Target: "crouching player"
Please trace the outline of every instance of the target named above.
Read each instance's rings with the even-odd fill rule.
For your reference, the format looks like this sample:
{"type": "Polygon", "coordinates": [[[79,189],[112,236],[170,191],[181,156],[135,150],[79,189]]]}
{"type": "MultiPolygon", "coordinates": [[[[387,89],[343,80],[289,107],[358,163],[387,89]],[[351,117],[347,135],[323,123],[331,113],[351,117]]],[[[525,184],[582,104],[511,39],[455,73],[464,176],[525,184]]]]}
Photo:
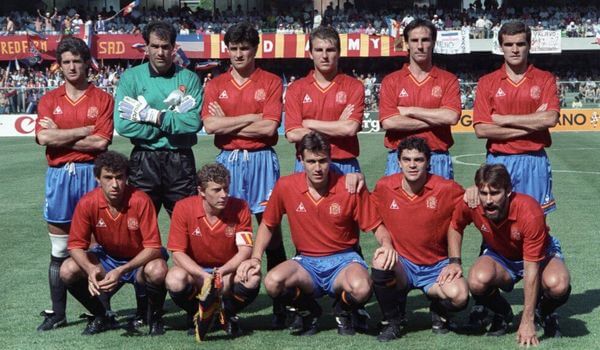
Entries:
{"type": "Polygon", "coordinates": [[[164,333],[164,326],[162,320],[163,306],[166,294],[164,280],[167,272],[166,251],[162,247],[154,206],[149,196],[126,183],[129,171],[127,158],[118,152],[109,151],[97,156],[94,165],[94,174],[100,186],[84,196],[76,206],[70,231],[68,246],[71,257],[62,265],[60,274],[69,291],[93,316],[82,334],[91,335],[105,331],[112,328],[112,322],[98,296],[104,293],[112,293],[123,283],[132,283],[137,289],[144,289],[149,298],[147,317],[151,335],[160,335],[164,333]],[[92,234],[99,245],[86,252],[89,247],[92,234]]]}
{"type": "Polygon", "coordinates": [[[398,149],[398,161],[401,173],[388,176],[379,180],[372,195],[385,224],[389,229],[393,244],[399,256],[399,262],[393,271],[384,269],[384,262],[379,258],[373,260],[372,275],[375,293],[384,317],[384,326],[378,337],[379,341],[389,341],[400,337],[402,325],[405,321],[406,296],[411,289],[420,288],[431,301],[430,309],[432,316],[432,332],[439,334],[448,332],[448,319],[452,312],[460,311],[466,307],[468,300],[468,286],[462,275],[460,253],[461,235],[448,236],[448,230],[454,209],[462,199],[464,191],[456,182],[428,173],[430,163],[431,151],[424,138],[410,137],[400,142],[398,149]]]}
{"type": "Polygon", "coordinates": [[[287,214],[293,243],[298,253],[295,257],[275,267],[266,275],[264,283],[270,296],[296,308],[302,319],[301,326],[292,331],[297,335],[311,335],[317,332],[317,321],[322,311],[315,299],[326,294],[336,298],[335,312],[339,335],[353,335],[355,331],[350,314],[368,301],[372,293],[370,280],[366,263],[353,249],[358,240],[359,226],[364,231],[374,231],[380,246],[373,255],[382,259],[384,269],[391,269],[397,258],[388,233],[370,200],[368,191],[364,189],[352,194],[345,189],[345,176],[331,171],[330,144],[320,133],[310,132],[304,136],[298,144],[304,171],[281,178],[276,184],[259,227],[251,258],[243,262],[237,270],[242,280],[250,280],[260,273],[261,259],[275,229],[281,222],[283,215],[287,214]]]}
{"type": "MultiPolygon", "coordinates": [[[[223,295],[222,324],[226,332],[233,337],[241,334],[237,313],[252,302],[257,297],[260,286],[260,275],[258,274],[242,282],[236,271],[240,263],[249,258],[252,250],[252,235],[251,214],[247,203],[239,198],[229,197],[230,174],[222,164],[207,164],[197,173],[198,195],[189,197],[177,202],[174,209],[167,248],[171,250],[175,264],[167,273],[166,284],[173,301],[187,312],[189,333],[193,334],[192,322],[194,315],[198,309],[198,300],[196,296],[201,290],[205,280],[212,279],[211,274],[223,280],[223,295]]],[[[198,328],[200,340],[209,331],[213,318],[218,312],[212,312],[217,305],[210,305],[208,300],[215,301],[214,295],[207,299],[206,305],[202,305],[207,312],[198,328]]]]}
{"type": "Polygon", "coordinates": [[[469,271],[468,284],[475,301],[494,313],[488,335],[505,335],[513,316],[510,304],[500,294],[499,289],[509,292],[520,279],[524,279],[524,302],[523,313],[517,333],[517,340],[520,345],[539,345],[534,322],[536,312],[546,337],[560,337],[560,331],[555,310],[567,301],[571,291],[569,272],[566,268],[558,239],[549,235],[542,208],[534,198],[524,194],[512,192],[511,178],[505,166],[500,164],[483,165],[475,174],[475,183],[479,190],[480,206],[470,209],[463,201],[455,212],[452,221],[450,230],[460,234],[469,223],[473,223],[481,233],[483,238],[483,252],[469,271]]]}

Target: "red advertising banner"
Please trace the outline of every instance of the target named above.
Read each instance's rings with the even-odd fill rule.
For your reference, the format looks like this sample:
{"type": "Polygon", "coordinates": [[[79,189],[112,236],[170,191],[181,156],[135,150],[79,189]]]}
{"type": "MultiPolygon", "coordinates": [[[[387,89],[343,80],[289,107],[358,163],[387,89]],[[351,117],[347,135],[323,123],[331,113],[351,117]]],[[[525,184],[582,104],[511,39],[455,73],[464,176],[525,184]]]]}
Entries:
{"type": "MultiPolygon", "coordinates": [[[[396,40],[389,36],[371,36],[364,34],[341,34],[341,57],[376,57],[407,56],[406,52],[396,40]]],[[[142,59],[144,55],[144,42],[141,35],[136,36],[127,34],[119,35],[100,34],[93,37],[92,44],[92,55],[98,59],[142,59]]],[[[32,42],[45,60],[54,60],[56,48],[62,36],[50,35],[41,40],[38,36],[34,39],[26,35],[15,35],[11,36],[0,36],[0,61],[30,58],[29,46],[32,42]]],[[[308,57],[308,35],[300,34],[271,34],[261,34],[261,41],[257,54],[257,58],[301,58],[308,57]]],[[[192,35],[178,36],[177,43],[190,59],[227,59],[227,50],[223,40],[223,35],[216,34],[208,35],[192,35]]]]}

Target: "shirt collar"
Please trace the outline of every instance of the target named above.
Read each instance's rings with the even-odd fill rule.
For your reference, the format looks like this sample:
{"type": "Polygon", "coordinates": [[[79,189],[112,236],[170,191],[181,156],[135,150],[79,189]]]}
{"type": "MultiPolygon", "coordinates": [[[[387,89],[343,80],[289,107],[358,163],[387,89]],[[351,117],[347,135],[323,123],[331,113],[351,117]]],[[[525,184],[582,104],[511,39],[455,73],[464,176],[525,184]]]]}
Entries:
{"type": "MultiPolygon", "coordinates": [[[[315,70],[313,69],[314,70],[310,70],[306,77],[308,80],[309,84],[310,84],[317,81],[316,80],[314,76],[315,70]]],[[[338,69],[338,71],[336,75],[332,81],[332,83],[334,82],[339,83],[339,80],[343,78],[342,77],[343,73],[338,69]]]]}
{"type": "MultiPolygon", "coordinates": [[[[433,65],[430,71],[427,76],[428,77],[437,78],[439,74],[439,69],[437,66],[433,65]]],[[[407,76],[412,75],[411,71],[409,69],[409,64],[407,63],[405,63],[401,69],[400,71],[403,76],[407,76]]]]}
{"type": "MultiPolygon", "coordinates": [[[[66,84],[63,83],[63,84],[58,87],[57,89],[57,93],[61,96],[65,96],[67,95],[66,90],[66,84]]],[[[91,91],[91,90],[95,88],[95,85],[92,83],[88,83],[88,87],[86,89],[84,93],[84,95],[89,95],[91,91]]]]}
{"type": "MultiPolygon", "coordinates": [[[[338,180],[341,176],[342,175],[335,173],[330,167],[328,175],[328,193],[332,194],[336,193],[335,186],[338,180]]],[[[308,186],[308,180],[307,176],[305,172],[303,172],[301,178],[301,183],[298,187],[300,191],[298,192],[302,193],[305,193],[309,191],[308,186]]]]}
{"type": "MultiPolygon", "coordinates": [[[[403,190],[402,186],[402,182],[404,177],[402,173],[398,173],[393,175],[392,181],[393,187],[396,190],[403,190]]],[[[431,174],[426,175],[428,176],[426,183],[424,184],[424,188],[428,190],[429,190],[433,189],[434,185],[432,180],[433,178],[431,174]]]]}
{"type": "MultiPolygon", "coordinates": [[[[129,185],[126,185],[123,196],[123,200],[125,203],[124,202],[123,208],[129,208],[130,204],[130,199],[134,191],[134,188],[129,185]]],[[[99,208],[101,209],[108,208],[109,204],[103,192],[101,187],[97,187],[97,199],[99,204],[99,208]]]]}
{"type": "Polygon", "coordinates": [[[151,77],[162,77],[169,78],[173,77],[176,71],[176,66],[173,62],[172,64],[168,71],[164,74],[160,74],[159,72],[155,71],[151,64],[150,63],[146,64],[148,65],[149,73],[151,77]]]}
{"type": "MultiPolygon", "coordinates": [[[[527,69],[524,75],[525,78],[532,79],[533,77],[533,70],[534,68],[532,64],[529,64],[527,69]]],[[[506,72],[506,64],[503,64],[500,70],[501,74],[500,78],[504,80],[505,79],[509,79],[508,75],[506,72]]]]}

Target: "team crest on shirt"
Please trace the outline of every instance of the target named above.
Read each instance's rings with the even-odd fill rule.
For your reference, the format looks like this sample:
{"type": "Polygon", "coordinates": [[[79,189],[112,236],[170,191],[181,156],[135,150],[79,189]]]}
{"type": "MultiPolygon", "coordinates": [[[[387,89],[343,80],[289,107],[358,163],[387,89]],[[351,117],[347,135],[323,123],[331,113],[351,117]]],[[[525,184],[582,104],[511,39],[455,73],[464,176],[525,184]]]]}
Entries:
{"type": "Polygon", "coordinates": [[[183,93],[185,94],[185,93],[187,89],[185,85],[179,85],[178,89],[183,93]]]}
{"type": "Polygon", "coordinates": [[[433,87],[431,93],[433,97],[437,98],[441,98],[442,96],[442,88],[439,86],[437,85],[433,87]]]}
{"type": "Polygon", "coordinates": [[[63,114],[63,112],[61,108],[59,107],[61,106],[58,106],[54,109],[53,114],[54,115],[63,114]]]}
{"type": "Polygon", "coordinates": [[[218,98],[221,99],[228,99],[228,95],[226,91],[227,90],[223,90],[219,96],[218,98]]]}
{"type": "Polygon", "coordinates": [[[407,97],[409,96],[406,90],[403,88],[400,93],[399,96],[401,98],[407,97]]]}
{"type": "Polygon", "coordinates": [[[301,201],[300,203],[296,209],[296,212],[306,212],[306,209],[303,203],[301,201]]]}
{"type": "Polygon", "coordinates": [[[505,92],[500,88],[497,91],[497,92],[495,96],[497,97],[501,97],[506,96],[505,92]]]}
{"type": "Polygon", "coordinates": [[[128,218],[127,223],[129,231],[130,230],[138,230],[139,228],[139,223],[137,219],[135,218],[128,218]]]}
{"type": "Polygon", "coordinates": [[[340,91],[336,93],[336,95],[335,100],[337,104],[346,104],[347,102],[347,95],[345,91],[340,91]]]}
{"type": "Polygon", "coordinates": [[[303,104],[309,103],[312,103],[312,100],[308,94],[306,94],[303,99],[303,103],[302,101],[303,104]]]}
{"type": "Polygon", "coordinates": [[[233,237],[235,234],[235,224],[228,224],[226,228],[225,229],[225,236],[229,238],[233,237]]]}
{"type": "Polygon", "coordinates": [[[264,89],[261,88],[261,89],[256,90],[254,97],[255,101],[260,102],[265,101],[266,97],[266,93],[264,89]]]}
{"type": "Polygon", "coordinates": [[[393,210],[399,210],[399,207],[396,201],[395,200],[394,198],[392,202],[393,203],[391,203],[389,208],[393,210]]]}
{"type": "Polygon", "coordinates": [[[87,111],[87,118],[92,119],[96,119],[99,113],[98,108],[95,106],[91,106],[93,107],[89,107],[87,111]]]}
{"type": "Polygon", "coordinates": [[[427,198],[426,203],[427,208],[432,209],[436,209],[437,207],[438,201],[436,197],[435,196],[431,196],[427,198]]]}
{"type": "Polygon", "coordinates": [[[201,236],[201,232],[199,227],[196,227],[192,233],[190,234],[193,236],[201,237],[199,236],[201,236]]]}
{"type": "Polygon", "coordinates": [[[103,219],[101,218],[100,218],[97,223],[96,226],[98,228],[106,228],[107,226],[103,219]]]}
{"type": "Polygon", "coordinates": [[[515,231],[511,231],[511,240],[515,241],[519,241],[522,240],[522,233],[520,231],[514,230],[515,231]]]}
{"type": "Polygon", "coordinates": [[[484,224],[483,223],[480,229],[482,232],[490,232],[489,228],[484,224]]]}
{"type": "Polygon", "coordinates": [[[531,98],[536,100],[540,98],[541,96],[541,88],[538,86],[536,85],[530,88],[530,94],[531,98]]]}
{"type": "Polygon", "coordinates": [[[335,202],[331,204],[329,210],[329,214],[332,216],[339,216],[341,213],[341,207],[337,202],[336,204],[335,202]]]}

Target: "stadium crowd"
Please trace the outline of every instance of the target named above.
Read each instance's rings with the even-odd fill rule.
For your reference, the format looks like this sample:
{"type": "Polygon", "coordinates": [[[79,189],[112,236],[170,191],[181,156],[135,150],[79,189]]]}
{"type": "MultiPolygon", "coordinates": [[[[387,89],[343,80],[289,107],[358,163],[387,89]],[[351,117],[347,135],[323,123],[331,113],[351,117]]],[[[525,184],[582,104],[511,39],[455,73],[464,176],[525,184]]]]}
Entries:
{"type": "Polygon", "coordinates": [[[341,7],[330,3],[322,13],[313,9],[312,1],[299,2],[290,8],[260,12],[256,8],[244,9],[239,4],[234,10],[230,7],[224,11],[217,9],[213,12],[198,7],[193,10],[184,2],[182,7],[173,7],[169,9],[140,7],[124,17],[112,7],[107,8],[67,8],[44,12],[31,13],[15,11],[0,17],[3,34],[24,33],[28,30],[50,34],[70,34],[82,31],[86,23],[93,27],[96,33],[123,34],[139,34],[146,23],[155,20],[163,20],[172,24],[180,34],[203,34],[224,33],[230,25],[243,21],[254,23],[258,32],[297,33],[306,33],[320,25],[331,25],[340,33],[364,33],[372,35],[394,34],[393,22],[397,22],[400,31],[415,18],[429,18],[439,30],[455,30],[469,28],[473,38],[490,38],[499,30],[500,25],[510,20],[522,20],[533,29],[561,30],[566,37],[596,37],[600,32],[600,12],[597,6],[588,6],[498,7],[497,0],[475,1],[466,9],[443,9],[430,6],[418,6],[401,9],[384,9],[373,12],[355,8],[351,1],[346,0],[341,7]]]}

